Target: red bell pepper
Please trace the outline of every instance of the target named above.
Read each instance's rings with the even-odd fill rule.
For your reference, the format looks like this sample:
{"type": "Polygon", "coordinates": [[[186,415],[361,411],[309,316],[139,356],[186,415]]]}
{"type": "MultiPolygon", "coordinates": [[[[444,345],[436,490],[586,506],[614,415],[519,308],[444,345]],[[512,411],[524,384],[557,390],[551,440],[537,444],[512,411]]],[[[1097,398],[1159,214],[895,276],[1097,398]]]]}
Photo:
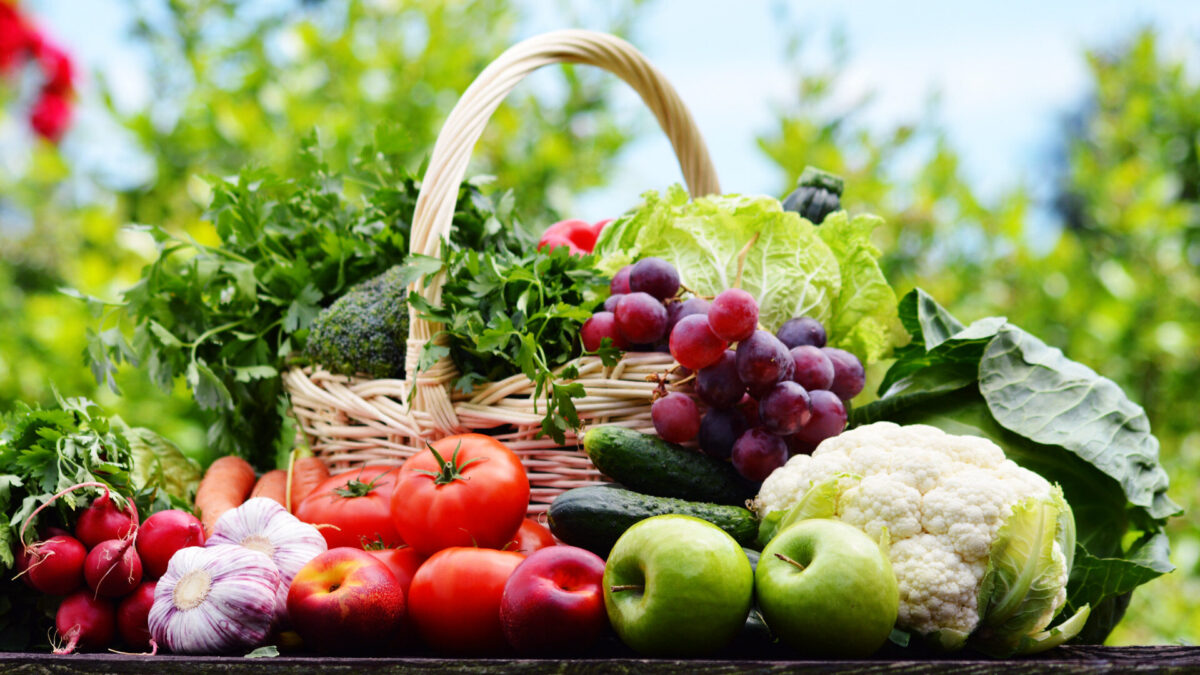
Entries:
{"type": "Polygon", "coordinates": [[[585,255],[592,252],[601,231],[612,219],[604,219],[593,224],[577,219],[569,219],[554,224],[547,228],[540,239],[537,246],[539,250],[544,248],[551,249],[561,246],[567,246],[571,254],[585,255]]]}

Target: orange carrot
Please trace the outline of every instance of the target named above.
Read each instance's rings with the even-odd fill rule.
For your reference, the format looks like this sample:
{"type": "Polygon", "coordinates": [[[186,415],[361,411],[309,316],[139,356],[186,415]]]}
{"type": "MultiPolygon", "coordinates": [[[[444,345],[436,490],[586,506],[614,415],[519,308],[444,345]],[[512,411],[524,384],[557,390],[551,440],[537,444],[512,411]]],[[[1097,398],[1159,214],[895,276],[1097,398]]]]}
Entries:
{"type": "Polygon", "coordinates": [[[287,470],[275,469],[263,474],[255,485],[250,497],[264,497],[272,499],[282,505],[286,505],[286,494],[287,470]]]}
{"type": "Polygon", "coordinates": [[[225,456],[213,461],[202,479],[196,494],[195,503],[205,529],[206,536],[210,535],[213,527],[221,515],[245,502],[255,485],[255,474],[252,466],[244,459],[233,456],[225,456]]]}
{"type": "Polygon", "coordinates": [[[330,477],[329,470],[323,461],[315,457],[295,458],[290,469],[291,473],[285,505],[290,511],[294,512],[299,503],[310,494],[323,482],[330,477]]]}

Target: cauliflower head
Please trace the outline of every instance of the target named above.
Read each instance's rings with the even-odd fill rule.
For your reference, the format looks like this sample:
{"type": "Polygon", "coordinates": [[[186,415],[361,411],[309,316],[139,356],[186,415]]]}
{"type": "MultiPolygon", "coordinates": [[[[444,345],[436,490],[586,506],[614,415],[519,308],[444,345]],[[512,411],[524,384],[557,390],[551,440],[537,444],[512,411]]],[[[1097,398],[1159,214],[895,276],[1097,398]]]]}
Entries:
{"type": "Polygon", "coordinates": [[[809,495],[823,493],[823,511],[802,517],[832,517],[853,525],[875,539],[890,542],[890,556],[900,591],[898,627],[932,637],[946,647],[959,646],[978,629],[1017,649],[1016,640],[1044,629],[1066,602],[1066,584],[1074,547],[1074,522],[1060,491],[1041,476],[1008,460],[999,446],[981,437],[952,435],[932,426],[880,422],[852,429],[823,442],[811,455],[796,455],[766,479],[752,505],[760,517],[793,508],[809,495]],[[1032,563],[1038,571],[1035,580],[1025,588],[1016,577],[1032,563]]]}

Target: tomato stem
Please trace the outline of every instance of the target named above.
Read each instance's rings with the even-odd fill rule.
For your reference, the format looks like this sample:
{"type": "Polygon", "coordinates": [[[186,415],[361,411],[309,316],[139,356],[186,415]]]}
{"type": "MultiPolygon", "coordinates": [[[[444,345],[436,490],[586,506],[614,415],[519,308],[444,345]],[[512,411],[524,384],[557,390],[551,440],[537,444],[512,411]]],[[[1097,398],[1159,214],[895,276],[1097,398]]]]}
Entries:
{"type": "Polygon", "coordinates": [[[434,479],[435,485],[442,485],[449,484],[456,480],[469,480],[462,473],[462,469],[475,462],[486,460],[486,457],[476,457],[458,464],[458,457],[462,445],[460,440],[449,461],[445,460],[431,443],[426,444],[438,463],[439,471],[415,470],[415,472],[430,476],[434,479]]]}
{"type": "Polygon", "coordinates": [[[383,477],[389,473],[385,471],[376,475],[371,481],[365,482],[356,478],[352,478],[344,486],[332,490],[336,495],[343,498],[353,498],[364,497],[369,495],[383,477]]]}

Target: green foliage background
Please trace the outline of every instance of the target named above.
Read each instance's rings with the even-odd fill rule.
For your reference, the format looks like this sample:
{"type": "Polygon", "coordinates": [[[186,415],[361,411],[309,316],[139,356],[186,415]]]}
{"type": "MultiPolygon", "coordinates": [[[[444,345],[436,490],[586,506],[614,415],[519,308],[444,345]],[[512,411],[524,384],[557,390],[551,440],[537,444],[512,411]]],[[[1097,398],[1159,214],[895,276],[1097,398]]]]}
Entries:
{"type": "MultiPolygon", "coordinates": [[[[958,154],[937,121],[936,102],[922,118],[884,130],[864,124],[868,103],[834,106],[846,53],[837,44],[817,67],[809,61],[812,43],[790,54],[796,67],[795,102],[779,108],[776,124],[760,137],[760,147],[780,168],[780,182],[761,189],[783,195],[808,163],[843,175],[849,188],[842,201],[852,213],[871,211],[887,218],[875,242],[886,252],[885,271],[899,293],[920,284],[964,320],[1000,313],[1122,385],[1149,413],[1172,484],[1171,495],[1192,515],[1200,505],[1200,401],[1195,388],[1200,369],[1200,84],[1148,29],[1080,56],[1090,67],[1091,87],[1058,136],[1057,164],[998,195],[983,196],[965,175],[958,154]],[[1036,205],[1054,205],[1054,230],[1034,229],[1036,205]]],[[[410,135],[403,161],[415,169],[428,153],[444,116],[475,74],[518,37],[526,6],[503,0],[451,3],[334,1],[304,2],[248,17],[233,0],[166,3],[166,13],[140,2],[135,42],[152,53],[154,101],[143,110],[127,111],[106,99],[109,113],[145,153],[154,172],[147,180],[129,186],[79,167],[52,145],[35,143],[27,161],[0,170],[0,411],[19,401],[49,403],[54,393],[91,396],[132,424],[152,427],[201,460],[209,459],[203,419],[182,386],[166,397],[139,372],[126,368],[118,375],[123,397],[97,386],[81,358],[92,322],[83,303],[57,292],[63,286],[110,299],[134,282],[155,251],[149,237],[124,230],[128,223],[151,223],[213,244],[213,232],[201,216],[210,196],[202,176],[228,175],[247,165],[268,166],[283,175],[296,168],[299,140],[316,128],[329,162],[346,164],[383,122],[410,135]]],[[[592,71],[564,68],[551,101],[522,89],[495,115],[475,155],[477,170],[497,174],[499,185],[515,187],[524,221],[542,225],[569,211],[571,195],[605,183],[635,129],[619,126],[610,103],[614,80],[592,71]]],[[[1200,642],[1200,528],[1189,514],[1170,525],[1176,572],[1139,590],[1112,644],[1200,642]]],[[[629,36],[643,7],[627,2],[611,12],[605,28],[629,36]]]]}

